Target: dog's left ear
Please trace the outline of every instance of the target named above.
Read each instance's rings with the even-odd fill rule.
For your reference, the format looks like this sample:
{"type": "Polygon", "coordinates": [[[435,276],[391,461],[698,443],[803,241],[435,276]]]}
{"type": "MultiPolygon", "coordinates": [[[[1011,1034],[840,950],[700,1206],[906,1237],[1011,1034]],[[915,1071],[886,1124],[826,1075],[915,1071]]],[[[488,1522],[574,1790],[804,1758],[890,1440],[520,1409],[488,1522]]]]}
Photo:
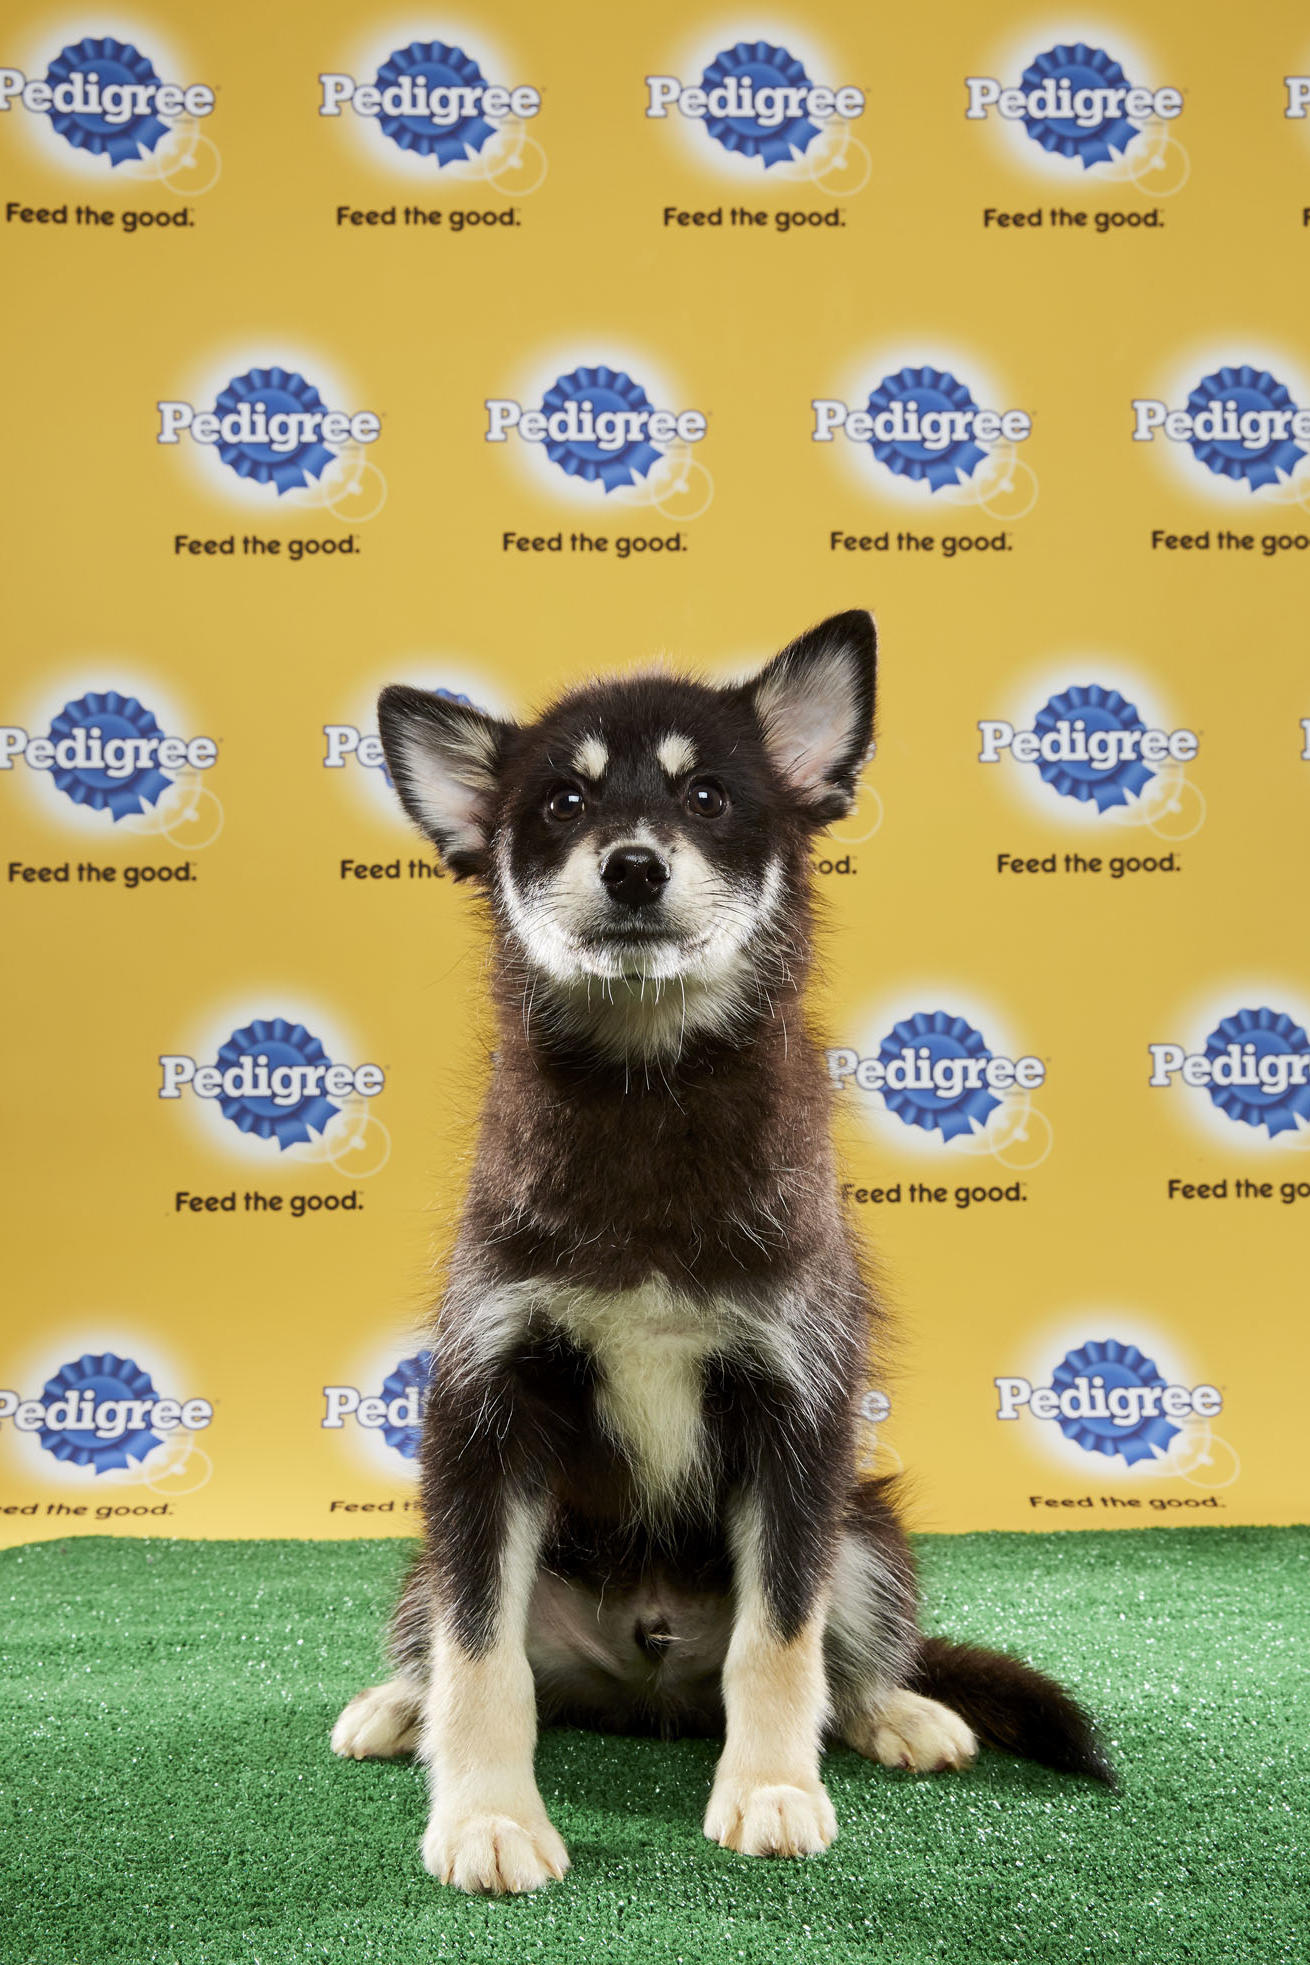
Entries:
{"type": "Polygon", "coordinates": [[[869,612],[854,609],[827,619],[786,647],[745,688],[762,726],[766,748],[774,768],[792,791],[806,816],[821,827],[846,813],[853,802],[859,773],[873,744],[876,672],[876,628],[869,612]]]}
{"type": "Polygon", "coordinates": [[[391,780],[407,813],[438,848],[445,865],[456,879],[484,874],[497,797],[500,767],[514,727],[459,699],[403,685],[392,685],[382,691],[378,706],[380,736],[391,780]]]}

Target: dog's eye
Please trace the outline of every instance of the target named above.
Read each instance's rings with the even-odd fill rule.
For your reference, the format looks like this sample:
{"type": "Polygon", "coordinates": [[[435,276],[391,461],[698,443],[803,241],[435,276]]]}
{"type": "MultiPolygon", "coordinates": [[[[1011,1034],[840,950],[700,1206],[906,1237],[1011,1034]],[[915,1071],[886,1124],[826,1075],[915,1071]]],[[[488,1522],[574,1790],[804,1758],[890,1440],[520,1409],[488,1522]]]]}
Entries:
{"type": "Polygon", "coordinates": [[[550,818],[559,821],[572,821],[582,816],[586,808],[586,802],[581,792],[575,786],[558,786],[550,794],[546,802],[546,812],[550,818]]]}
{"type": "Polygon", "coordinates": [[[727,800],[723,789],[714,781],[702,779],[694,781],[688,788],[685,797],[685,803],[689,812],[698,817],[713,818],[720,816],[726,808],[727,800]]]}

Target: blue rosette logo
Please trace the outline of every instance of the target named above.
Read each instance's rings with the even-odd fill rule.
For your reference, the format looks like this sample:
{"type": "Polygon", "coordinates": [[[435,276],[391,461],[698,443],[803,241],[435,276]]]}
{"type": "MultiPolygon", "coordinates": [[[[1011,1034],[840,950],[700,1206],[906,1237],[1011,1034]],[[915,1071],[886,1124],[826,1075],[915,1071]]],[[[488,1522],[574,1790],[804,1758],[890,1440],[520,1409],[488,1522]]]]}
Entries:
{"type": "MultiPolygon", "coordinates": [[[[41,119],[70,150],[89,160],[105,160],[111,170],[127,165],[124,177],[163,184],[180,195],[195,197],[212,188],[222,169],[217,147],[199,131],[199,123],[213,113],[216,92],[205,84],[162,81],[151,61],[134,44],[109,36],[88,36],[63,48],[50,62],[45,76],[30,78],[19,68],[0,66],[0,115],[17,108],[41,119]]],[[[122,213],[117,222],[125,232],[135,231],[139,225],[165,222],[161,213],[122,213]]]]}
{"type": "MultiPolygon", "coordinates": [[[[357,523],[374,517],[386,501],[386,481],[376,466],[364,458],[364,450],[378,441],[382,418],[375,411],[328,408],[318,388],[300,372],[280,365],[253,367],[226,383],[209,410],[180,399],[159,399],[154,406],[158,420],[155,441],[161,445],[179,445],[183,438],[217,453],[220,462],[245,484],[262,489],[271,485],[279,498],[293,492],[307,493],[300,503],[326,507],[342,520],[357,523]]],[[[196,550],[181,534],[174,551],[196,550]]],[[[291,558],[299,557],[299,548],[291,546],[291,558]]],[[[335,545],[314,550],[337,551],[335,545]]]]}
{"type": "Polygon", "coordinates": [[[1289,1074],[1284,1060],[1303,1059],[1310,1065],[1310,1040],[1305,1029],[1285,1013],[1266,1007],[1255,1009],[1243,1008],[1222,1019],[1206,1040],[1205,1056],[1212,1061],[1208,1092],[1213,1103],[1231,1119],[1252,1128],[1263,1128],[1271,1139],[1310,1125],[1310,1086],[1303,1066],[1300,1084],[1282,1082],[1289,1074]],[[1223,1075],[1228,1082],[1220,1082],[1214,1069],[1222,1061],[1240,1061],[1240,1067],[1223,1075]]]}
{"type": "MultiPolygon", "coordinates": [[[[1119,156],[1139,133],[1134,124],[1110,108],[1093,121],[1081,120],[1074,114],[1026,114],[1024,119],[1029,137],[1047,151],[1077,161],[1085,170],[1119,156]]],[[[1128,79],[1119,63],[1104,50],[1082,42],[1059,45],[1037,56],[1023,73],[1021,88],[1036,92],[1043,83],[1053,83],[1056,103],[1067,97],[1071,106],[1079,93],[1129,89],[1128,79]]]]}
{"type": "Polygon", "coordinates": [[[1305,499],[1307,478],[1301,468],[1310,450],[1310,403],[1299,403],[1285,384],[1269,369],[1247,362],[1225,364],[1202,377],[1189,393],[1185,408],[1173,407],[1162,398],[1132,398],[1133,442],[1150,443],[1157,439],[1186,448],[1205,470],[1232,487],[1236,493],[1274,492],[1276,501],[1305,499]]]}
{"type": "Polygon", "coordinates": [[[645,478],[662,453],[641,437],[626,435],[619,450],[602,448],[596,418],[627,418],[654,410],[646,391],[625,372],[603,367],[580,367],[559,378],[541,399],[544,412],[566,412],[570,403],[586,410],[593,435],[546,439],[546,454],[566,475],[601,484],[607,494],[645,478]]]}
{"type": "Polygon", "coordinates": [[[138,1463],[162,1444],[162,1438],[147,1425],[135,1423],[134,1410],[142,1401],[153,1407],[159,1397],[149,1375],[133,1361],[108,1352],[98,1355],[86,1354],[62,1368],[44,1384],[41,1399],[47,1409],[38,1436],[41,1446],[59,1460],[100,1475],[138,1463]],[[98,1408],[101,1424],[95,1423],[98,1408]]]}
{"type": "MultiPolygon", "coordinates": [[[[872,168],[866,148],[854,137],[852,126],[866,111],[866,97],[860,87],[815,82],[793,50],[769,39],[742,40],[716,53],[706,64],[697,82],[685,83],[676,75],[646,75],[646,118],[666,121],[672,112],[705,130],[730,170],[738,164],[776,172],[776,181],[814,186],[836,198],[854,195],[866,185],[872,168]]],[[[840,223],[834,214],[822,221],[813,213],[808,222],[840,223]]]]}
{"type": "MultiPolygon", "coordinates": [[[[178,1102],[187,1094],[213,1106],[218,1116],[261,1151],[271,1143],[282,1154],[298,1148],[300,1161],[329,1162],[350,1179],[363,1179],[380,1171],[390,1156],[390,1138],[385,1126],[369,1113],[369,1103],[385,1089],[386,1071],[377,1064],[334,1061],[320,1040],[304,1023],[285,1016],[253,1018],[219,1044],[212,1064],[185,1053],[159,1054],[158,1099],[178,1102]]],[[[356,1208],[357,1200],[311,1194],[291,1196],[291,1215],[356,1208]]]]}
{"type": "Polygon", "coordinates": [[[403,150],[433,159],[438,168],[476,156],[494,133],[493,125],[478,113],[460,113],[460,105],[469,99],[467,92],[476,91],[478,100],[488,85],[477,62],[458,47],[439,41],[415,42],[395,51],[378,70],[377,83],[385,91],[395,90],[417,102],[420,92],[402,88],[405,81],[423,83],[422,98],[431,101],[434,91],[449,91],[455,106],[453,121],[436,125],[430,115],[415,110],[408,114],[383,109],[378,122],[383,133],[403,150]]]}
{"type": "Polygon", "coordinates": [[[761,91],[767,104],[776,100],[772,92],[782,90],[809,91],[812,85],[802,62],[783,47],[761,40],[751,43],[743,41],[720,53],[702,74],[702,87],[712,95],[720,89],[729,100],[734,96],[751,105],[750,113],[706,113],[705,132],[725,149],[749,158],[760,157],[765,168],[788,162],[803,154],[819,134],[819,126],[802,112],[786,113],[791,104],[784,95],[782,120],[762,120],[766,112],[758,106],[761,91]]]}
{"type": "Polygon", "coordinates": [[[133,694],[111,689],[89,690],[69,700],[54,714],[44,735],[17,725],[0,725],[0,775],[20,767],[44,777],[80,812],[116,825],[127,820],[131,833],[163,836],[177,845],[201,849],[217,837],[222,825],[222,802],[200,782],[218,759],[219,743],[210,737],[167,734],[152,711],[133,694]]]}
{"type": "Polygon", "coordinates": [[[385,1444],[411,1461],[417,1458],[421,1436],[422,1412],[431,1381],[435,1360],[435,1352],[425,1349],[400,1362],[384,1379],[380,1394],[388,1410],[381,1429],[385,1444]]]}
{"type": "Polygon", "coordinates": [[[1064,1435],[1086,1451],[1121,1458],[1129,1465],[1164,1454],[1180,1430],[1158,1410],[1149,1416],[1142,1409],[1147,1401],[1110,1397],[1115,1393],[1145,1392],[1148,1388],[1164,1392],[1167,1382],[1154,1363],[1135,1346],[1110,1339],[1103,1341],[1092,1340],[1067,1354],[1051,1373],[1051,1389],[1062,1395],[1058,1423],[1064,1435]],[[1080,1379],[1086,1396],[1077,1399],[1080,1379]],[[1140,1414],[1133,1420],[1134,1405],[1140,1414]]]}
{"type": "MultiPolygon", "coordinates": [[[[0,1388],[0,1425],[7,1421],[17,1434],[35,1438],[40,1448],[69,1469],[96,1476],[130,1473],[166,1445],[171,1448],[138,1477],[159,1492],[188,1493],[208,1479],[209,1459],[189,1438],[209,1426],[215,1413],[211,1402],[198,1398],[161,1397],[149,1373],[134,1358],[107,1350],[85,1353],[64,1364],[47,1379],[38,1398],[27,1398],[17,1389],[0,1388]],[[196,1479],[195,1469],[207,1470],[196,1479]]],[[[139,1508],[112,1512],[148,1512],[139,1508]]]]}
{"type": "Polygon", "coordinates": [[[851,402],[839,397],[811,397],[811,442],[832,444],[840,437],[900,482],[897,496],[948,495],[945,502],[982,508],[995,518],[1016,519],[1029,513],[1039,496],[1036,472],[1017,453],[1033,433],[1033,415],[1028,409],[983,407],[956,372],[932,363],[908,362],[882,376],[868,394],[851,402]]]}
{"type": "MultiPolygon", "coordinates": [[[[257,433],[238,441],[219,435],[218,451],[221,461],[240,476],[262,484],[273,483],[279,496],[319,479],[336,454],[315,437],[301,435],[291,451],[275,448],[271,433],[266,430],[261,440],[257,433]]],[[[295,418],[303,433],[303,414],[326,414],[326,406],[317,389],[300,374],[278,367],[252,370],[234,378],[215,400],[215,412],[221,417],[238,417],[242,404],[261,409],[266,419],[276,417],[295,418]]]]}
{"type": "Polygon", "coordinates": [[[1192,1051],[1178,1042],[1149,1043],[1149,1088],[1166,1090],[1179,1083],[1188,1088],[1206,1090],[1214,1107],[1232,1122],[1294,1146],[1301,1143],[1310,1124],[1310,1039],[1304,1026],[1286,1012],[1266,1005],[1258,1008],[1241,1007],[1222,1017],[1206,1038],[1203,1050],[1192,1051]]]}
{"type": "Polygon", "coordinates": [[[1291,476],[1308,452],[1283,431],[1294,421],[1298,408],[1286,387],[1268,371],[1244,364],[1239,367],[1226,366],[1204,377],[1188,397],[1187,410],[1197,421],[1188,440],[1195,457],[1213,473],[1254,490],[1291,476]],[[1223,434],[1210,434],[1203,413],[1219,407],[1219,419],[1209,418],[1209,427],[1223,434]],[[1249,418],[1246,428],[1254,435],[1242,436],[1242,418],[1249,418]]]}
{"type": "Polygon", "coordinates": [[[1155,774],[1138,759],[1121,755],[1107,766],[1097,761],[1098,750],[1104,755],[1104,746],[1087,745],[1085,738],[1096,732],[1144,732],[1146,727],[1137,710],[1118,691],[1095,684],[1072,687],[1052,697],[1034,717],[1034,730],[1043,736],[1058,733],[1062,724],[1069,729],[1081,724],[1084,741],[1078,748],[1082,754],[1070,754],[1070,746],[1064,746],[1064,755],[1056,758],[1042,757],[1038,768],[1042,779],[1061,795],[1083,802],[1094,802],[1098,811],[1123,805],[1138,795],[1155,774]]]}
{"type": "MultiPolygon", "coordinates": [[[[1206,820],[1205,796],[1186,776],[1184,767],[1198,757],[1201,739],[1194,729],[1149,727],[1135,702],[1105,682],[1072,683],[1048,696],[1026,729],[1004,719],[979,719],[978,762],[995,766],[1004,758],[1036,774],[1051,793],[1065,802],[1066,817],[1099,819],[1103,814],[1125,826],[1148,828],[1159,837],[1175,841],[1193,836],[1206,820]]],[[[1050,810],[1050,800],[1040,794],[1044,808],[1050,810]]]]}
{"type": "Polygon", "coordinates": [[[990,1060],[992,1055],[979,1031],[962,1018],[940,1011],[916,1014],[895,1024],[880,1048],[879,1057],[886,1068],[903,1062],[907,1052],[929,1070],[906,1074],[906,1083],[887,1082],[883,1091],[884,1103],[903,1123],[929,1131],[938,1131],[946,1141],[983,1128],[1000,1101],[981,1084],[968,1085],[968,1074],[934,1073],[932,1068],[948,1060],[990,1060]],[[961,1080],[958,1089],[951,1089],[955,1075],[961,1080]]]}
{"type": "Polygon", "coordinates": [[[659,408],[644,388],[628,371],[609,364],[587,364],[555,377],[535,407],[512,398],[487,398],[484,442],[506,444],[512,437],[532,448],[579,488],[599,486],[603,494],[634,492],[628,503],[653,506],[668,516],[697,517],[711,502],[713,487],[709,472],[691,453],[707,434],[708,418],[701,410],[659,408]]]}
{"type": "Polygon", "coordinates": [[[936,425],[923,426],[925,417],[944,418],[955,412],[970,423],[979,409],[968,387],[947,371],[927,366],[916,368],[907,366],[883,379],[867,400],[868,413],[877,420],[883,411],[906,432],[891,436],[873,435],[869,440],[874,457],[896,475],[927,483],[931,493],[963,482],[972,476],[987,453],[967,436],[949,436],[944,445],[930,434],[936,425]],[[907,414],[898,419],[894,413],[899,404],[907,414]]]}
{"type": "Polygon", "coordinates": [[[129,106],[155,97],[162,83],[151,62],[132,45],[110,37],[88,38],[66,48],[48,65],[47,83],[72,85],[73,99],[95,100],[97,108],[60,109],[52,105],[48,113],[55,131],[75,148],[94,155],[106,154],[112,168],[152,153],[169,127],[147,108],[110,112],[121,94],[129,106]],[[86,88],[76,90],[76,78],[99,85],[93,99],[86,88]]]}
{"type": "Polygon", "coordinates": [[[1056,1427],[1065,1438],[1086,1453],[1122,1461],[1125,1468],[1179,1475],[1197,1485],[1226,1485],[1227,1479],[1214,1476],[1207,1454],[1217,1448],[1236,1470],[1236,1457],[1226,1443],[1215,1439],[1208,1423],[1224,1409],[1223,1393],[1213,1384],[1186,1385],[1168,1382],[1154,1361],[1136,1345],[1113,1337],[1089,1340],[1068,1351],[1052,1371],[1049,1384],[1040,1386],[1021,1376],[997,1376],[993,1381],[997,1395],[996,1419],[1013,1423],[1021,1417],[1056,1427]],[[1212,1471],[1210,1479],[1200,1476],[1202,1466],[1212,1471]]]}
{"type": "MultiPolygon", "coordinates": [[[[1097,172],[1101,182],[1131,182],[1150,198],[1164,198],[1181,190],[1190,177],[1190,161],[1183,145],[1168,131],[1185,107],[1184,92],[1175,86],[1154,87],[1132,82],[1120,62],[1100,46],[1081,41],[1054,45],[1031,58],[1016,87],[990,76],[966,76],[967,120],[983,121],[993,114],[1022,133],[1057,168],[1067,165],[1084,173],[1097,172]]],[[[1158,217],[1120,211],[1095,214],[1095,229],[1102,233],[1121,225],[1159,225],[1158,217]]]]}
{"type": "MultiPolygon", "coordinates": [[[[508,196],[525,196],[538,189],[548,173],[543,147],[527,134],[527,126],[541,113],[541,90],[525,84],[511,85],[489,81],[477,59],[462,47],[437,39],[415,40],[390,52],[370,80],[345,73],[320,73],[319,116],[340,119],[347,110],[365,123],[372,123],[403,158],[419,167],[422,174],[450,169],[459,182],[485,183],[508,196]]],[[[430,214],[418,213],[418,222],[436,222],[430,214]]],[[[469,222],[486,222],[469,214],[469,222]]]]}
{"type": "Polygon", "coordinates": [[[259,1019],[236,1031],[218,1051],[216,1065],[228,1076],[219,1100],[223,1117],[244,1132],[263,1139],[275,1139],[281,1151],[321,1133],[340,1108],[313,1088],[331,1064],[321,1042],[300,1024],[277,1018],[270,1021],[259,1019]],[[290,1074],[293,1103],[275,1090],[277,1072],[290,1074]],[[261,1068],[242,1077],[241,1067],[246,1061],[261,1068]],[[249,1084],[250,1090],[228,1091],[227,1085],[249,1084]]]}
{"type": "Polygon", "coordinates": [[[113,822],[141,814],[155,804],[173,780],[150,763],[134,761],[155,754],[165,734],[153,714],[134,697],[113,692],[90,692],[65,706],[51,722],[49,736],[56,746],[52,777],[56,787],[76,804],[98,811],[108,810],[113,822]],[[99,741],[96,746],[78,745],[78,733],[99,741]],[[59,757],[85,757],[87,762],[60,764],[59,757]],[[126,765],[111,762],[123,756],[126,765]]]}
{"type": "Polygon", "coordinates": [[[868,1056],[853,1047],[833,1047],[826,1052],[827,1067],[834,1089],[876,1094],[883,1110],[927,1145],[953,1147],[965,1154],[988,1154],[1019,1171],[1038,1166],[1052,1150],[1053,1128],[1032,1101],[1031,1094],[1046,1083],[1046,1062],[1032,1055],[1012,1057],[998,1053],[968,1017],[941,1009],[899,1016],[868,1056]]]}

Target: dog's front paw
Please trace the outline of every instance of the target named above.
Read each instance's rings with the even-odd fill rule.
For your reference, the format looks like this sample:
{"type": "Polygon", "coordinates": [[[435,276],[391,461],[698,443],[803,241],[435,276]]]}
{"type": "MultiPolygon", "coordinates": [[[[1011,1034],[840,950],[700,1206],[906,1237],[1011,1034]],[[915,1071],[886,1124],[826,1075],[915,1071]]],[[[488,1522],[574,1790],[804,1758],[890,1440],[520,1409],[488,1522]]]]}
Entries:
{"type": "Polygon", "coordinates": [[[885,1767],[934,1772],[957,1770],[970,1764],[977,1755],[978,1741],[970,1728],[960,1716],[939,1702],[899,1689],[862,1725],[862,1739],[850,1743],[885,1767]]]}
{"type": "Polygon", "coordinates": [[[441,1881],[471,1893],[514,1894],[532,1891],[563,1877],[570,1865],[564,1842],[544,1813],[525,1822],[503,1814],[480,1813],[449,1819],[438,1810],[432,1815],[421,1847],[425,1868],[441,1881]]]}
{"type": "Polygon", "coordinates": [[[704,1835],[725,1847],[747,1855],[799,1856],[817,1854],[830,1845],[838,1833],[835,1814],[825,1788],[818,1781],[802,1786],[779,1783],[757,1783],[729,1776],[716,1779],[704,1824],[704,1835]]]}

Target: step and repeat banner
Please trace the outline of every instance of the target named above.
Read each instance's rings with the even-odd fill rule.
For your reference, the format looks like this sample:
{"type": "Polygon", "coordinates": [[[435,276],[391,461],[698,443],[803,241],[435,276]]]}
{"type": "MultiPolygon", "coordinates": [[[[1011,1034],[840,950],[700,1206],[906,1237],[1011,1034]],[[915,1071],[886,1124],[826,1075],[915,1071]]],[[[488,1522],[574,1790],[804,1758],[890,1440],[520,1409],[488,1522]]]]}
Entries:
{"type": "Polygon", "coordinates": [[[518,713],[589,674],[666,653],[713,677],[737,673],[831,610],[870,605],[883,642],[880,743],[855,814],[816,849],[827,937],[821,997],[852,1215],[886,1275],[898,1336],[869,1378],[865,1464],[908,1470],[916,1525],[939,1530],[1303,1520],[1310,1172],[1310,942],[1305,919],[1310,720],[1305,618],[1310,556],[1310,21],[1293,1],[1043,11],[1042,5],[617,10],[599,2],[397,11],[334,0],[214,9],[139,0],[128,12],[10,7],[0,43],[0,200],[8,275],[0,813],[5,841],[7,1315],[0,1344],[0,1533],[7,1542],[71,1532],[335,1536],[411,1529],[418,1417],[433,1358],[421,1322],[458,1205],[490,1042],[475,910],[400,819],[376,737],[377,688],[402,679],[518,713]]]}

